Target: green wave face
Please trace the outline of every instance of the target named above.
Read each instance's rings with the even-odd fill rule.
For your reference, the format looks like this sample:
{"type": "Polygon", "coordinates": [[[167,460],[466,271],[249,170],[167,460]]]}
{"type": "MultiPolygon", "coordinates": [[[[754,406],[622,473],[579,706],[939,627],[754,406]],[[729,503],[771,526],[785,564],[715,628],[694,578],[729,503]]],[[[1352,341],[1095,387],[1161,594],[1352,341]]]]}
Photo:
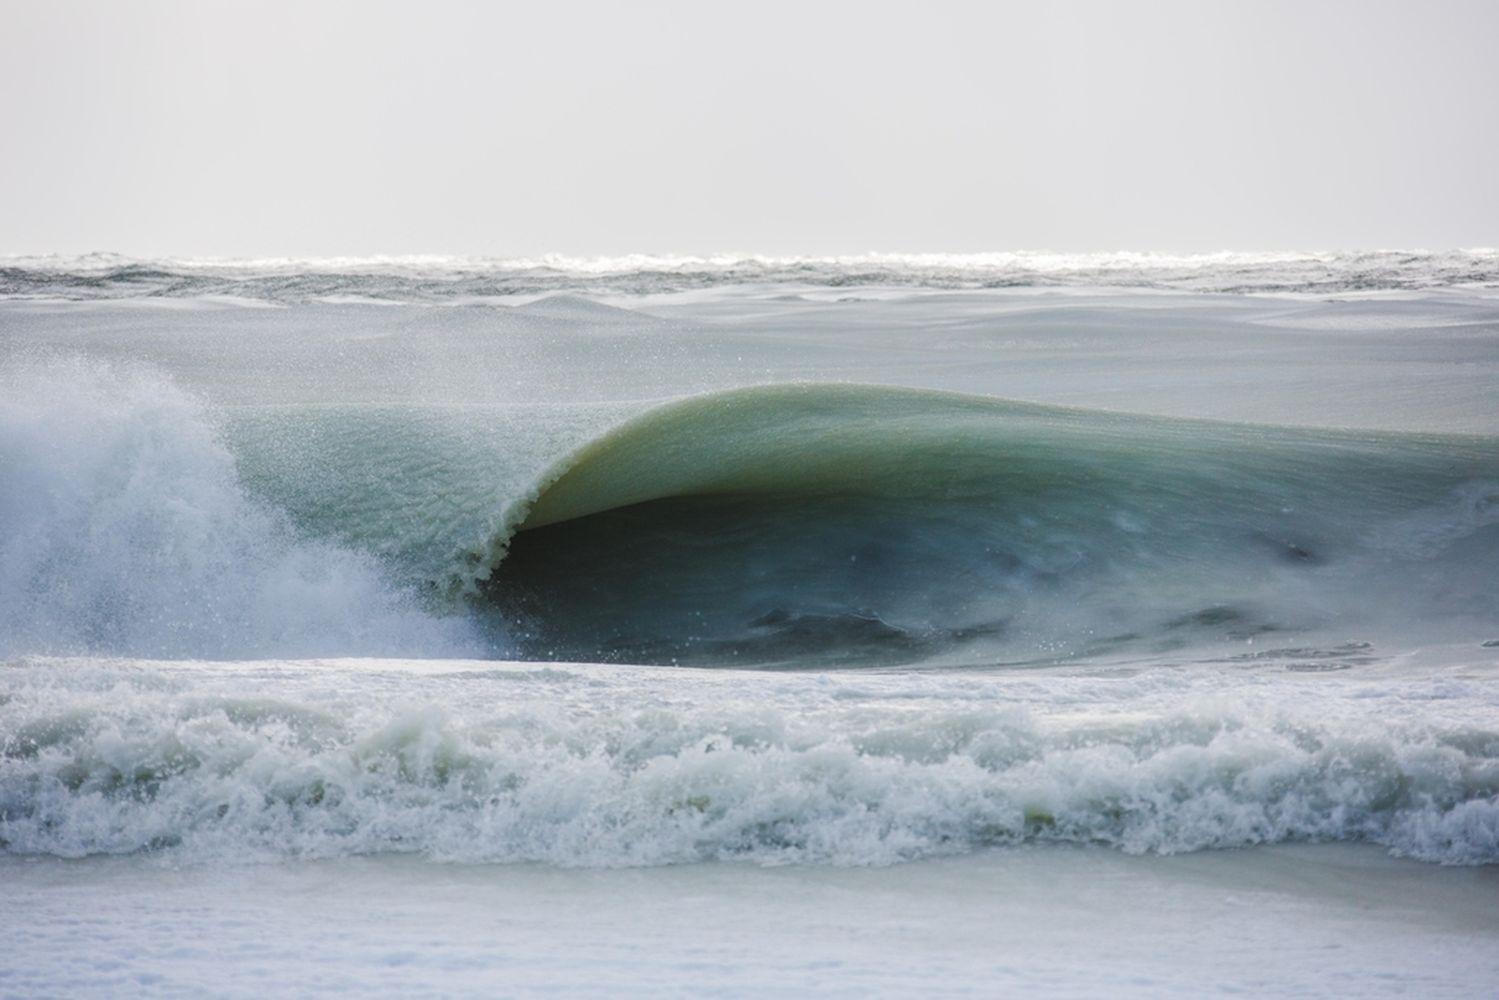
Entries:
{"type": "Polygon", "coordinates": [[[159,374],[66,361],[15,371],[0,393],[0,503],[11,526],[0,562],[0,650],[196,656],[374,653],[789,666],[1035,662],[1072,657],[1257,656],[1265,647],[1330,649],[1389,636],[1407,650],[1430,640],[1489,642],[1499,630],[1499,450],[1494,439],[1335,433],[1129,417],[945,393],[844,384],[785,384],[718,392],[644,407],[348,404],[210,409],[159,374]]]}
{"type": "Polygon", "coordinates": [[[852,385],[794,385],[735,390],[665,404],[598,436],[540,478],[478,554],[480,607],[530,657],[643,662],[788,664],[1015,661],[1270,641],[1278,634],[1374,628],[1389,621],[1494,620],[1498,603],[1490,559],[1499,554],[1499,465],[1492,441],[1305,431],[1117,416],[941,393],[852,385]]]}

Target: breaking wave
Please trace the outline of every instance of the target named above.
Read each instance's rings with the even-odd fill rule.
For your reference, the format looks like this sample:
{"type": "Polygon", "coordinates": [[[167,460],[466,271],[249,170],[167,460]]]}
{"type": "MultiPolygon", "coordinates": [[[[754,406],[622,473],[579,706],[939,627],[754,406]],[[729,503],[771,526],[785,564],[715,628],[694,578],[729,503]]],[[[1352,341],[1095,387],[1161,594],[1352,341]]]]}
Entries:
{"type": "Polygon", "coordinates": [[[1478,680],[1345,681],[1337,676],[1156,671],[1133,677],[963,675],[758,675],[718,672],[449,665],[435,675],[397,664],[135,666],[42,661],[8,668],[0,712],[0,850],[64,857],[160,851],[172,860],[221,862],[407,851],[445,860],[620,866],[718,860],[875,865],[1021,843],[1105,844],[1130,852],[1169,853],[1290,841],[1366,840],[1418,859],[1457,864],[1499,863],[1499,712],[1492,684],[1478,680]]]}
{"type": "Polygon", "coordinates": [[[665,404],[594,439],[548,472],[487,544],[470,554],[466,569],[530,656],[668,663],[776,663],[1023,659],[1150,650],[1395,616],[1495,620],[1499,595],[1487,561],[1499,556],[1499,452],[1485,439],[1343,434],[1137,418],[944,393],[851,385],[791,385],[727,391],[665,404]]]}
{"type": "Polygon", "coordinates": [[[0,652],[174,657],[468,655],[607,662],[763,666],[980,665],[1213,650],[1274,635],[1376,640],[1383,634],[1485,639],[1499,617],[1499,451],[1492,439],[1309,431],[1143,418],[881,386],[801,384],[731,390],[662,403],[600,431],[583,422],[549,438],[489,408],[295,407],[213,413],[159,374],[73,359],[9,365],[0,406],[0,525],[0,652]]]}

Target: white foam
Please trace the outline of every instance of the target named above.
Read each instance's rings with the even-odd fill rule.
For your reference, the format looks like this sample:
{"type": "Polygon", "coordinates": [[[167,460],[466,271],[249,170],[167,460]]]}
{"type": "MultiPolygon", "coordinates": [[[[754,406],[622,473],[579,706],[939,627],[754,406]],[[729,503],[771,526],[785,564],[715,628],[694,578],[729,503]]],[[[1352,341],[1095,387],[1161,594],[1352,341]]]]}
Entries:
{"type": "Polygon", "coordinates": [[[1174,853],[1292,841],[1369,841],[1414,858],[1459,865],[1499,862],[1499,704],[1490,680],[1449,675],[1396,680],[1289,674],[1269,668],[1156,670],[1130,677],[960,673],[928,675],[785,675],[658,669],[454,664],[448,673],[390,663],[194,665],[178,668],[99,661],[39,661],[10,666],[0,702],[0,839],[11,852],[79,856],[168,849],[176,859],[198,862],[410,852],[441,859],[613,867],[716,860],[877,865],[1021,842],[1105,844],[1130,853],[1174,853]]]}
{"type": "Polygon", "coordinates": [[[470,648],[463,624],[432,619],[390,586],[371,559],[333,545],[299,538],[284,520],[246,496],[231,456],[220,442],[200,402],[150,370],[70,358],[8,362],[0,376],[0,577],[0,652],[105,650],[119,654],[215,656],[368,652],[458,652],[470,648]]]}

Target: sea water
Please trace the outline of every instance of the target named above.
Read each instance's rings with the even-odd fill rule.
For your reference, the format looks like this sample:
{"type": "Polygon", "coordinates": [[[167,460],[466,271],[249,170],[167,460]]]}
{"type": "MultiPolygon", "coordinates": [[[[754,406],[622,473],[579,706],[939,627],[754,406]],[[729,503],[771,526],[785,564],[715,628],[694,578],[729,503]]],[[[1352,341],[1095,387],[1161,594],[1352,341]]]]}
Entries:
{"type": "Polygon", "coordinates": [[[26,993],[341,991],[913,991],[1480,993],[1498,983],[1499,725],[1499,256],[1463,254],[921,257],[459,261],[440,259],[224,262],[26,259],[0,267],[0,848],[9,906],[0,987],[26,993]]]}

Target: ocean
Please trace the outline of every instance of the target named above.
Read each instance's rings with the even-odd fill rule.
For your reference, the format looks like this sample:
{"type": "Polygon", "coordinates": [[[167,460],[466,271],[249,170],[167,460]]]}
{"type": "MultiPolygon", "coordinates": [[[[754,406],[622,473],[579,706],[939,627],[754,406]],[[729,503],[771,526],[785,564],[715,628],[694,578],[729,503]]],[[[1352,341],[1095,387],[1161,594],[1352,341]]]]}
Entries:
{"type": "Polygon", "coordinates": [[[110,256],[0,258],[0,984],[0,995],[913,994],[1485,996],[1499,987],[1499,250],[1461,252],[877,255],[835,258],[136,260],[110,256]]]}

